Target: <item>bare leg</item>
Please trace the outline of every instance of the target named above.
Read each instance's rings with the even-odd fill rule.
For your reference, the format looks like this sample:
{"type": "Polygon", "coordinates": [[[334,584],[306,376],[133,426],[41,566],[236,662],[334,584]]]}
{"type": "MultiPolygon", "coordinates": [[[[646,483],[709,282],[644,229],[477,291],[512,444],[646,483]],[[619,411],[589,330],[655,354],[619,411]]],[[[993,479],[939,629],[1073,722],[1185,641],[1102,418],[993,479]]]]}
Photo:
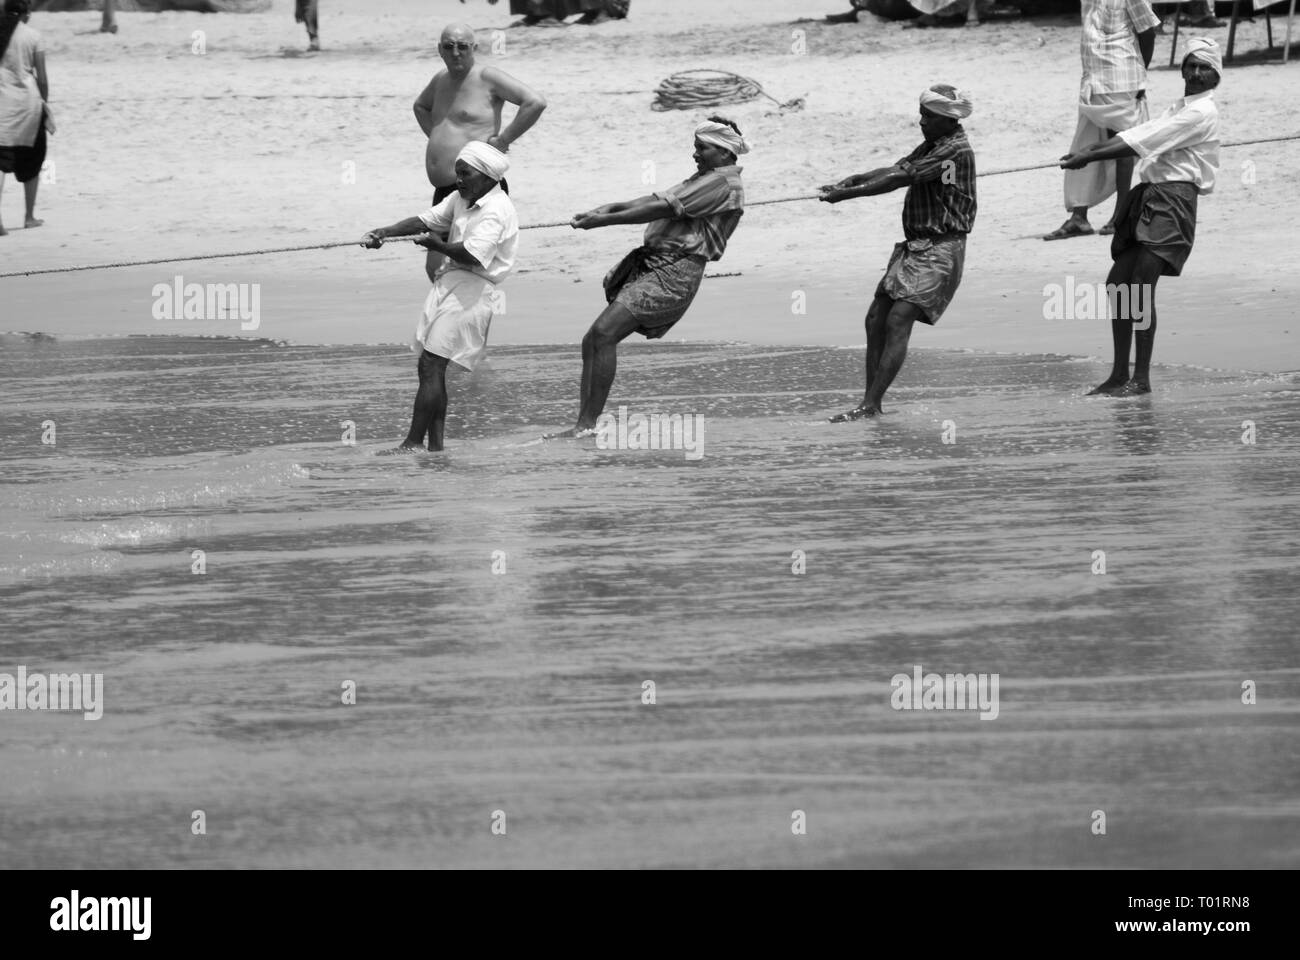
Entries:
{"type": "Polygon", "coordinates": [[[615,378],[617,363],[617,344],[634,332],[640,322],[621,304],[616,301],[607,305],[585,336],[583,342],[584,371],[582,380],[584,392],[576,430],[593,429],[604,407],[615,378]]]}
{"type": "Polygon", "coordinates": [[[895,301],[887,314],[884,347],[873,379],[864,398],[864,406],[876,413],[880,413],[883,396],[901,369],[906,356],[913,324],[925,315],[917,305],[904,301],[895,301]]]}
{"type": "Polygon", "coordinates": [[[865,360],[865,376],[864,399],[859,406],[843,414],[838,414],[831,418],[831,422],[846,422],[883,412],[870,406],[868,400],[871,394],[872,385],[877,376],[886,337],[886,320],[894,302],[878,289],[865,317],[865,325],[867,345],[865,360]]]}
{"type": "Polygon", "coordinates": [[[320,46],[318,32],[318,0],[311,0],[307,5],[305,20],[305,24],[309,39],[309,50],[314,51],[320,51],[320,46]]]}
{"type": "Polygon", "coordinates": [[[34,214],[35,205],[40,179],[39,174],[31,180],[24,183],[25,205],[25,227],[29,228],[41,226],[44,221],[36,218],[34,214]]]}
{"type": "MultiPolygon", "coordinates": [[[[0,172],[0,200],[2,200],[4,181],[5,183],[6,176],[5,172],[0,172]]],[[[0,219],[0,236],[7,236],[7,231],[3,226],[2,219],[0,219]]]]}
{"type": "Polygon", "coordinates": [[[429,438],[429,451],[442,451],[447,398],[445,376],[448,359],[423,350],[418,363],[419,387],[413,407],[411,428],[405,441],[399,446],[398,450],[413,451],[422,448],[426,432],[429,438]]]}
{"type": "Polygon", "coordinates": [[[1118,291],[1112,304],[1112,333],[1114,352],[1112,371],[1107,380],[1090,391],[1088,395],[1110,395],[1149,392],[1149,367],[1155,332],[1155,287],[1164,266],[1163,260],[1142,246],[1135,246],[1125,251],[1112,266],[1107,278],[1107,286],[1118,291]],[[1135,320],[1140,322],[1149,310],[1149,329],[1138,331],[1140,377],[1137,370],[1131,382],[1129,376],[1129,355],[1132,344],[1135,320]]]}
{"type": "Polygon", "coordinates": [[[100,32],[116,34],[118,28],[115,19],[115,10],[116,0],[104,0],[100,32]]]}

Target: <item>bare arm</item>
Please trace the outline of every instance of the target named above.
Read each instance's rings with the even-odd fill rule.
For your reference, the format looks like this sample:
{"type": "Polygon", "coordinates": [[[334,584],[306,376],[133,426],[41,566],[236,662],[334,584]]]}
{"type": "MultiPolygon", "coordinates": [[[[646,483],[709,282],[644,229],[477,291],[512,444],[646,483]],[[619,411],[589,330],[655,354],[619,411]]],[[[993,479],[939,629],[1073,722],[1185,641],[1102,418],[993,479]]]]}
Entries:
{"type": "Polygon", "coordinates": [[[571,226],[578,229],[588,229],[611,225],[648,223],[653,221],[673,217],[673,207],[665,200],[652,194],[635,200],[604,205],[587,212],[578,214],[571,220],[571,226]]]}
{"type": "Polygon", "coordinates": [[[503,71],[490,67],[484,69],[482,76],[489,86],[492,95],[517,106],[518,110],[509,125],[489,140],[490,144],[505,152],[510,145],[535,124],[547,106],[547,100],[524,84],[503,71]]]}
{"type": "Polygon", "coordinates": [[[819,199],[833,204],[845,200],[859,197],[883,194],[910,185],[911,177],[898,166],[881,168],[862,174],[852,176],[836,184],[821,187],[819,199]]]}
{"type": "Polygon", "coordinates": [[[1075,154],[1067,154],[1060,159],[1059,166],[1064,169],[1081,169],[1089,163],[1093,162],[1137,156],[1136,152],[1119,136],[1115,136],[1099,144],[1094,144],[1075,154]]]}
{"type": "Polygon", "coordinates": [[[1141,56],[1145,67],[1149,66],[1154,52],[1156,32],[1154,26],[1137,34],[1136,38],[1141,56]]]}
{"type": "Polygon", "coordinates": [[[45,55],[43,51],[37,51],[34,56],[33,60],[33,64],[36,75],[37,84],[40,95],[43,101],[48,101],[49,97],[49,89],[45,63],[45,55]]]}
{"type": "Polygon", "coordinates": [[[426,137],[430,134],[434,123],[432,111],[438,75],[437,74],[417,97],[414,103],[413,108],[416,120],[426,137]]]}
{"type": "MultiPolygon", "coordinates": [[[[391,225],[370,230],[362,239],[362,246],[373,249],[382,246],[382,240],[397,237],[407,237],[426,233],[429,229],[419,217],[411,217],[397,222],[391,225]]],[[[422,246],[440,253],[465,266],[483,266],[474,256],[467,252],[462,242],[447,243],[445,232],[443,236],[430,235],[417,242],[422,246]]]]}

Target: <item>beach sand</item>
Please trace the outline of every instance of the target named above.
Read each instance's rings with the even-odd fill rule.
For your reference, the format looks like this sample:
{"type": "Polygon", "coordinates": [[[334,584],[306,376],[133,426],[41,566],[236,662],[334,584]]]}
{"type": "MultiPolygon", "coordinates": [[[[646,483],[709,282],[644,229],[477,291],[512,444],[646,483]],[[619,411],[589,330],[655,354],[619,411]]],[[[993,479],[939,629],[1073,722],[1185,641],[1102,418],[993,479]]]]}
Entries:
{"type": "MultiPolygon", "coordinates": [[[[347,248],[0,280],[0,332],[0,381],[0,671],[103,674],[103,714],[0,712],[0,865],[8,867],[1294,867],[1300,864],[1300,673],[1295,654],[1295,558],[1300,549],[1300,369],[1293,343],[1300,258],[1288,214],[1298,192],[1294,143],[1227,150],[1184,277],[1162,280],[1152,395],[1085,399],[1110,362],[1108,322],[1044,319],[1044,287],[1105,280],[1106,240],[1038,241],[1063,220],[1059,171],[984,178],[963,286],[937,329],[920,329],[881,419],[832,427],[825,419],[862,395],[862,313],[900,231],[901,194],[829,207],[811,202],[752,207],[711,279],[668,341],[626,343],[609,407],[703,417],[703,456],[537,440],[575,415],[579,339],[604,302],[599,278],[639,237],[638,228],[527,231],[484,368],[452,379],[444,454],[376,457],[405,431],[416,374],[406,346],[427,288],[421,252],[347,248]],[[1001,677],[1000,712],[895,710],[892,681],[916,670],[1001,677]],[[153,287],[183,282],[260,284],[260,322],[154,319],[153,287]],[[508,814],[507,838],[490,833],[495,810],[508,814]],[[191,834],[192,811],[206,811],[208,834],[191,834]]],[[[939,79],[969,88],[977,108],[967,125],[982,170],[1053,161],[1069,145],[1078,80],[1077,25],[1057,20],[918,31],[865,18],[858,26],[791,25],[791,2],[635,0],[631,19],[594,29],[507,30],[504,8],[442,0],[324,3],[321,55],[309,57],[287,1],[258,16],[120,15],[116,37],[97,35],[98,14],[41,16],[60,125],[39,207],[47,225],[0,239],[0,272],[341,241],[418,211],[429,198],[411,100],[436,68],[433,39],[444,20],[472,16],[492,59],[548,96],[549,111],[512,152],[511,188],[525,225],[644,192],[688,176],[694,112],[652,113],[653,86],[676,70],[715,66],[759,78],[778,99],[808,96],[801,113],[758,102],[728,109],[755,144],[743,167],[751,200],[791,196],[906,154],[917,142],[917,93],[939,79]]],[[[1227,141],[1300,132],[1279,82],[1300,67],[1230,68],[1218,97],[1227,141]]],[[[1175,72],[1152,72],[1154,109],[1179,94],[1175,72]]],[[[10,179],[2,202],[10,229],[21,220],[20,193],[10,179]]],[[[1241,28],[1242,47],[1260,43],[1263,22],[1241,28]]],[[[802,3],[815,16],[845,3],[802,3]]]]}
{"type": "MultiPolygon", "coordinates": [[[[692,173],[690,131],[703,111],[652,112],[652,90],[675,71],[712,66],[756,78],[778,101],[806,95],[806,110],[781,112],[766,98],[726,109],[755,145],[743,161],[749,200],[810,194],[819,183],[892,161],[917,144],[916,95],[927,84],[944,79],[968,90],[977,106],[966,125],[982,171],[1051,162],[1067,149],[1073,129],[1079,70],[1077,25],[1064,19],[987,24],[977,29],[915,30],[867,16],[856,26],[790,22],[798,12],[815,17],[833,2],[639,0],[630,19],[593,28],[510,29],[504,5],[355,0],[325,6],[320,55],[300,56],[306,40],[286,1],[258,15],[125,14],[117,36],[98,35],[94,13],[36,16],[45,39],[59,124],[38,209],[47,225],[3,238],[3,271],[340,241],[418,211],[429,196],[411,101],[440,64],[434,47],[441,24],[465,17],[478,29],[483,57],[537,88],[550,100],[546,114],[512,150],[510,180],[522,224],[563,221],[579,210],[668,185],[692,173]],[[204,54],[191,53],[196,30],[204,31],[204,54]]],[[[256,335],[298,343],[405,343],[428,286],[416,250],[401,244],[377,253],[351,248],[4,281],[2,329],[96,335],[135,333],[242,335],[232,321],[156,321],[149,312],[155,282],[260,282],[264,319],[256,335]]],[[[1216,192],[1200,204],[1197,244],[1183,277],[1162,280],[1156,362],[1266,371],[1294,369],[1300,254],[1291,219],[1274,215],[1300,192],[1296,141],[1226,149],[1216,192]]],[[[671,339],[855,345],[864,342],[861,316],[900,230],[901,193],[828,207],[813,201],[751,208],[716,270],[744,275],[710,282],[671,339]],[[806,315],[790,311],[796,290],[806,296],[806,315]]],[[[1044,320],[1044,286],[1103,282],[1110,262],[1104,237],[1045,243],[1035,238],[1064,220],[1059,170],[983,178],[963,286],[942,324],[913,338],[914,346],[1109,357],[1109,329],[1103,320],[1044,320]]],[[[524,233],[504,315],[492,327],[495,343],[575,343],[604,303],[598,280],[640,236],[636,227],[584,232],[561,228],[524,233]]],[[[1290,102],[1276,91],[1298,68],[1269,64],[1231,68],[1217,93],[1225,142],[1300,133],[1290,102]]],[[[1182,93],[1166,36],[1158,38],[1149,88],[1153,113],[1182,93]]],[[[1239,27],[1238,50],[1263,45],[1263,20],[1239,27]]],[[[10,227],[21,221],[20,192],[10,179],[3,212],[10,227]]]]}

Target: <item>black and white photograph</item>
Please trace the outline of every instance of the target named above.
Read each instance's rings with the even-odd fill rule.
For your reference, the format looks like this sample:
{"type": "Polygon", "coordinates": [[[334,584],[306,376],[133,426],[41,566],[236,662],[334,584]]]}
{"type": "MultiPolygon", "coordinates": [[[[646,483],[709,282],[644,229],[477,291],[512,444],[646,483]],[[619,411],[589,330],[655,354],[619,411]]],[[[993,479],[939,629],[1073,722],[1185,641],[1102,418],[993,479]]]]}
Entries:
{"type": "MultiPolygon", "coordinates": [[[[1300,866],[1300,232],[1300,29],[1293,0],[60,0],[2,0],[0,49],[0,871],[1171,871],[1291,870],[1300,866]]],[[[1134,884],[1090,921],[1227,937],[1250,930],[1247,892],[1229,883],[1134,884]]],[[[142,909],[109,910],[112,886],[86,883],[26,922],[54,931],[147,930],[142,909]]]]}

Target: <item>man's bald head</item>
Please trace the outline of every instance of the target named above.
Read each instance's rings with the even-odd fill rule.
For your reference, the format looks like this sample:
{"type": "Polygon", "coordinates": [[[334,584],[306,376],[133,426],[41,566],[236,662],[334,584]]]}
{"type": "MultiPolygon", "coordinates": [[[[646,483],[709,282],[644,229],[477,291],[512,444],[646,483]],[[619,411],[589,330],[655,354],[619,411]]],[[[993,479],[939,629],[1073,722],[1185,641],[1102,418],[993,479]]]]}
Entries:
{"type": "Polygon", "coordinates": [[[449,72],[455,75],[462,75],[474,66],[474,55],[477,44],[474,29],[463,23],[454,23],[446,26],[442,32],[439,43],[439,52],[449,72]]]}

